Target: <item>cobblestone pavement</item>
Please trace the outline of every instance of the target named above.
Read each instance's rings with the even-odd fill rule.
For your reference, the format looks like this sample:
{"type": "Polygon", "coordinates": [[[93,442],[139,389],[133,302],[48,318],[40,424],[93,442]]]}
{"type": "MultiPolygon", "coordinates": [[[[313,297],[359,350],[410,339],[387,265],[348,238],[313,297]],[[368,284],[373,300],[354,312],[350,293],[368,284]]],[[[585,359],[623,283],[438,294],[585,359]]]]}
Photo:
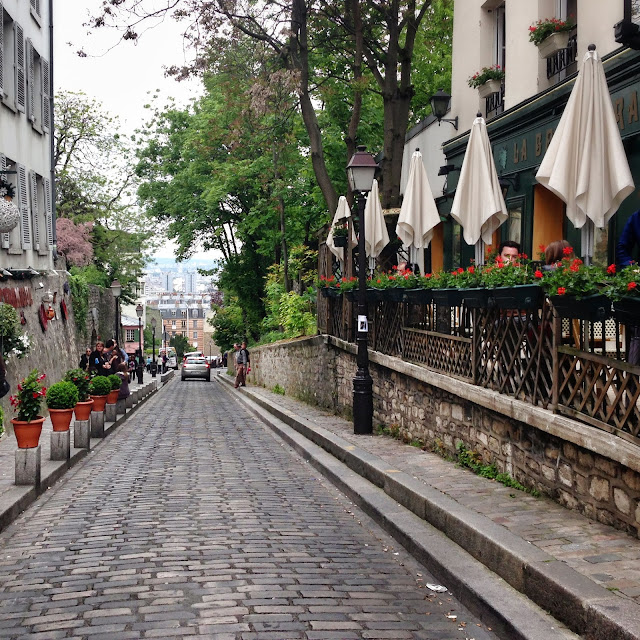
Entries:
{"type": "Polygon", "coordinates": [[[323,478],[240,406],[217,382],[176,380],[151,399],[101,447],[73,470],[0,535],[0,638],[77,638],[104,639],[201,637],[223,640],[307,638],[311,639],[402,638],[487,640],[496,636],[449,595],[435,593],[425,586],[435,579],[323,478]]]}
{"type": "Polygon", "coordinates": [[[389,437],[353,435],[353,423],[318,408],[309,406],[287,396],[275,396],[271,391],[255,386],[249,386],[251,393],[271,400],[275,398],[282,409],[298,415],[385,460],[394,467],[401,470],[449,496],[468,508],[484,515],[559,560],[620,596],[629,598],[640,604],[640,540],[636,537],[589,519],[578,513],[565,508],[547,498],[537,498],[476,475],[439,456],[408,445],[389,437]]]}

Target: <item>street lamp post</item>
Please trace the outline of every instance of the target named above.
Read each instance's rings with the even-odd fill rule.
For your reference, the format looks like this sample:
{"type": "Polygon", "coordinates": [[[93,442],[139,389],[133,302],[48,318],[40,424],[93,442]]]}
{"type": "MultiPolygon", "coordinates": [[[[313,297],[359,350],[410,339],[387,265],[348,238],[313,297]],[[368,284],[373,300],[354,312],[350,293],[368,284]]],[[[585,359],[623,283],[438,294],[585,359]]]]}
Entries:
{"type": "Polygon", "coordinates": [[[369,373],[368,364],[368,330],[366,288],[365,224],[364,215],[366,199],[365,194],[371,190],[377,165],[372,154],[368,153],[365,146],[358,146],[357,150],[351,159],[347,167],[347,172],[351,188],[356,197],[359,224],[358,233],[358,268],[359,274],[357,332],[356,342],[357,346],[357,369],[353,382],[353,402],[354,434],[372,434],[373,406],[372,381],[369,373]]]}
{"type": "Polygon", "coordinates": [[[152,355],[151,374],[154,379],[156,377],[157,369],[155,353],[155,336],[157,321],[155,316],[151,318],[152,336],[152,355]]]}
{"type": "Polygon", "coordinates": [[[116,279],[111,283],[110,288],[111,292],[116,301],[115,326],[115,341],[119,343],[119,300],[121,293],[122,289],[119,281],[116,279]]]}
{"type": "Polygon", "coordinates": [[[142,343],[142,317],[144,310],[143,306],[139,303],[136,307],[136,313],[138,317],[139,329],[139,345],[137,367],[137,375],[139,384],[143,384],[143,370],[142,343]]]}

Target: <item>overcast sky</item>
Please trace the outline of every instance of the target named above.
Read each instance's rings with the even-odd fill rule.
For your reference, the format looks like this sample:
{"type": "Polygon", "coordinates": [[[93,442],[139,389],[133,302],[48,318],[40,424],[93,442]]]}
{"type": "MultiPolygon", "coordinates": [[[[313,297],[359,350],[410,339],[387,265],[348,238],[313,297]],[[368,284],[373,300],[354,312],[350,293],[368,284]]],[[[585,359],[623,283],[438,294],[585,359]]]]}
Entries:
{"type": "MultiPolygon", "coordinates": [[[[158,91],[163,104],[170,96],[183,106],[201,90],[198,81],[180,82],[164,77],[163,66],[181,64],[186,58],[182,47],[181,26],[169,19],[158,26],[145,32],[137,45],[127,41],[112,47],[117,41],[117,33],[108,30],[98,31],[89,36],[83,24],[88,18],[91,10],[95,12],[103,0],[64,0],[54,3],[54,81],[56,90],[82,91],[102,102],[106,111],[119,117],[124,132],[131,133],[148,119],[148,110],[144,108],[158,91]],[[88,57],[79,57],[76,53],[81,48],[87,53],[88,57]]],[[[168,246],[159,255],[166,257],[174,255],[172,249],[168,246]]]]}

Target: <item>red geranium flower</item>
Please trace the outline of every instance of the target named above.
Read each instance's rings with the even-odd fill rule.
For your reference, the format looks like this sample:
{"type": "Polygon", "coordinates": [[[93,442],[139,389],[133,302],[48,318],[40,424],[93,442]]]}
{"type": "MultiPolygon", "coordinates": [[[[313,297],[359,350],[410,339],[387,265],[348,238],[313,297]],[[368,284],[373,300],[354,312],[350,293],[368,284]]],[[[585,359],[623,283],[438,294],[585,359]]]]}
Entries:
{"type": "Polygon", "coordinates": [[[630,291],[632,291],[636,289],[637,285],[638,284],[634,281],[628,283],[627,288],[630,291]]]}
{"type": "Polygon", "coordinates": [[[574,252],[572,247],[568,246],[563,249],[563,255],[567,256],[571,256],[574,252]]]}
{"type": "Polygon", "coordinates": [[[539,279],[543,277],[543,273],[539,270],[536,270],[534,274],[535,277],[539,279]]]}
{"type": "Polygon", "coordinates": [[[559,287],[557,290],[557,294],[560,295],[564,295],[566,292],[566,288],[564,287],[559,287]]]}
{"type": "Polygon", "coordinates": [[[616,268],[615,264],[612,264],[607,267],[607,273],[611,275],[615,274],[616,272],[616,268]]]}

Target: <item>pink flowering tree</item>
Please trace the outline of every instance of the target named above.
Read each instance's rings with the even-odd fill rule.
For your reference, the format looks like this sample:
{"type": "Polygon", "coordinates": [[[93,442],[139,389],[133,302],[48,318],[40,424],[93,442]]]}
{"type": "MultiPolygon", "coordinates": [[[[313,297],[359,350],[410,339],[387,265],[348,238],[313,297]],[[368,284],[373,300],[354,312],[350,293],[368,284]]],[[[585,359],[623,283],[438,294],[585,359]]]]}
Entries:
{"type": "Polygon", "coordinates": [[[81,223],[75,224],[72,220],[65,218],[61,218],[56,221],[57,241],[57,248],[58,252],[64,255],[67,261],[68,266],[73,266],[82,267],[91,264],[94,255],[91,237],[92,223],[81,223]]]}

